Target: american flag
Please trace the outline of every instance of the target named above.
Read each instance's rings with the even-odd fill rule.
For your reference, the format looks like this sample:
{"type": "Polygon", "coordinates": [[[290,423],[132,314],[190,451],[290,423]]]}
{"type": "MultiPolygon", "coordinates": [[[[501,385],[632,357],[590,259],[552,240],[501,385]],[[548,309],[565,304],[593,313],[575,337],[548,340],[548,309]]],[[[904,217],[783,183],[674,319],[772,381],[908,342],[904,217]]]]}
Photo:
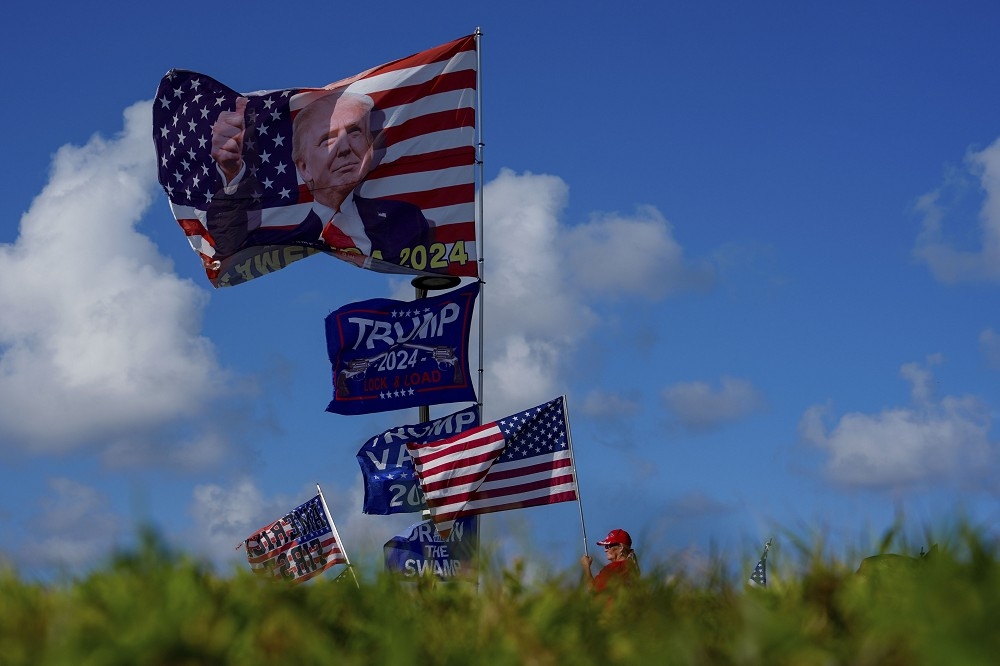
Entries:
{"type": "Polygon", "coordinates": [[[293,117],[308,94],[341,89],[370,96],[375,105],[370,117],[375,141],[375,167],[357,190],[360,197],[408,202],[420,208],[432,227],[433,242],[396,264],[369,258],[358,265],[383,272],[477,276],[475,200],[477,50],[476,35],[472,35],[377,67],[321,88],[292,88],[239,93],[203,73],[171,69],[158,85],[153,112],[153,135],[158,165],[158,178],[170,202],[172,212],[216,287],[239,284],[321,251],[350,260],[348,256],[334,252],[320,239],[287,245],[249,247],[229,257],[216,256],[216,242],[207,231],[207,210],[223,186],[212,155],[212,127],[222,111],[235,111],[237,98],[246,97],[243,159],[258,186],[241,205],[261,228],[294,229],[312,209],[312,198],[291,157],[293,117]]]}
{"type": "Polygon", "coordinates": [[[766,587],[766,559],[769,548],[771,544],[770,538],[765,545],[763,552],[749,579],[749,584],[752,586],[757,586],[766,587]]]}
{"type": "Polygon", "coordinates": [[[423,444],[407,443],[428,508],[442,538],[446,538],[458,517],[578,500],[578,493],[563,397],[444,439],[423,444]]]}
{"type": "Polygon", "coordinates": [[[335,536],[332,520],[328,516],[320,494],[297,507],[284,516],[255,532],[244,541],[251,570],[258,574],[268,575],[297,583],[303,582],[338,564],[347,564],[348,560],[335,536]]]}

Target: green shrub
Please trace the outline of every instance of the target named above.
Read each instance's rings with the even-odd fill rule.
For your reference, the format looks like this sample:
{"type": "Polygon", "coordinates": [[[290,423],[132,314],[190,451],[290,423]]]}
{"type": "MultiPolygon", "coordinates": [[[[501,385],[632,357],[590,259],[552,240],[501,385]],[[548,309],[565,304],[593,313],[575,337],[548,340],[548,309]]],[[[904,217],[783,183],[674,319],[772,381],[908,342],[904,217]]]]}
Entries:
{"type": "Polygon", "coordinates": [[[382,575],[355,583],[353,577],[327,574],[300,587],[261,579],[246,571],[223,577],[185,555],[169,551],[149,532],[136,552],[118,554],[103,568],[75,580],[46,585],[21,581],[11,569],[0,570],[0,664],[144,665],[227,664],[454,664],[459,665],[696,664],[990,664],[1000,650],[995,618],[1000,617],[1000,577],[996,546],[967,529],[923,561],[869,575],[857,575],[856,566],[825,557],[819,548],[802,550],[802,563],[768,588],[746,588],[743,576],[728,575],[721,567],[698,580],[682,572],[649,571],[636,587],[609,598],[592,596],[573,574],[528,581],[521,565],[484,576],[478,585],[419,580],[413,583],[382,575]]]}

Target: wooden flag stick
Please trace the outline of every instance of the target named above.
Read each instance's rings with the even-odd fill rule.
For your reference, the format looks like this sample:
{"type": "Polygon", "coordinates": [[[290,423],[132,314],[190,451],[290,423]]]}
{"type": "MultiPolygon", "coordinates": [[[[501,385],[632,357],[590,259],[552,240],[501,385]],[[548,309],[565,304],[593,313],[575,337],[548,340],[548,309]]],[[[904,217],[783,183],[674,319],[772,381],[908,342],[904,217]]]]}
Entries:
{"type": "Polygon", "coordinates": [[[344,556],[345,562],[354,579],[356,585],[360,590],[360,585],[356,575],[348,557],[345,546],[339,534],[319,484],[316,485],[323,507],[331,526],[334,537],[344,556]]]}
{"type": "Polygon", "coordinates": [[[569,418],[568,413],[568,399],[566,395],[563,395],[563,405],[564,419],[566,427],[567,441],[570,453],[571,463],[571,470],[576,487],[577,502],[579,507],[584,549],[584,554],[589,556],[588,545],[584,517],[584,513],[582,507],[581,491],[575,463],[575,454],[573,450],[572,438],[569,418]]]}

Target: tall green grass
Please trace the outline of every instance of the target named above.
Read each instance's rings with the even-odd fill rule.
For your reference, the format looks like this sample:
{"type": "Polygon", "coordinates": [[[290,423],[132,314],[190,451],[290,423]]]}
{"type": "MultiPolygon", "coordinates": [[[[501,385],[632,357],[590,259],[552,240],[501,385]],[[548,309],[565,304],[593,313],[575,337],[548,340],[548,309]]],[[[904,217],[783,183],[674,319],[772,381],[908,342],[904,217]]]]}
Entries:
{"type": "Polygon", "coordinates": [[[841,562],[800,544],[798,565],[789,564],[767,589],[745,587],[745,575],[718,570],[699,577],[649,566],[638,586],[611,598],[596,598],[580,585],[576,571],[529,582],[522,567],[487,569],[478,586],[422,580],[408,584],[387,576],[363,578],[358,587],[352,578],[326,575],[298,587],[256,578],[247,571],[221,577],[194,559],[169,551],[150,533],[137,550],[117,555],[108,565],[83,577],[50,584],[26,582],[10,569],[0,571],[0,664],[138,665],[231,664],[552,664],[995,664],[1000,653],[1000,570],[997,546],[967,529],[916,566],[891,568],[864,577],[854,574],[858,562],[841,562]]]}

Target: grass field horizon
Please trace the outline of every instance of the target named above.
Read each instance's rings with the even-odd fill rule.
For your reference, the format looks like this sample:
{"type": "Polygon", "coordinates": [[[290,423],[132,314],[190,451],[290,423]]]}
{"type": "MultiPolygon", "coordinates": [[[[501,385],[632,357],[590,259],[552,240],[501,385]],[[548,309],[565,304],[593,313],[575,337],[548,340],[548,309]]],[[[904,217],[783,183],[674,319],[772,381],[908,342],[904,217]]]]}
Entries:
{"type": "MultiPolygon", "coordinates": [[[[243,569],[221,576],[206,563],[166,547],[154,531],[148,529],[135,549],[116,553],[106,564],[85,574],[46,583],[23,580],[12,567],[0,567],[0,664],[263,664],[276,663],[587,664],[989,664],[1000,651],[1000,561],[997,542],[978,529],[962,526],[926,537],[937,545],[932,557],[889,563],[860,576],[857,562],[829,555],[817,540],[779,533],[768,559],[768,587],[746,585],[756,559],[743,571],[735,571],[719,557],[716,569],[692,573],[663,562],[644,561],[642,578],[634,587],[605,598],[593,595],[581,584],[579,570],[529,575],[530,562],[523,560],[508,566],[485,562],[476,584],[443,583],[430,577],[406,582],[387,574],[361,575],[357,584],[338,567],[305,584],[295,586],[258,577],[243,569]]],[[[902,543],[896,527],[883,536],[880,551],[912,555],[926,544],[902,543]]]]}

